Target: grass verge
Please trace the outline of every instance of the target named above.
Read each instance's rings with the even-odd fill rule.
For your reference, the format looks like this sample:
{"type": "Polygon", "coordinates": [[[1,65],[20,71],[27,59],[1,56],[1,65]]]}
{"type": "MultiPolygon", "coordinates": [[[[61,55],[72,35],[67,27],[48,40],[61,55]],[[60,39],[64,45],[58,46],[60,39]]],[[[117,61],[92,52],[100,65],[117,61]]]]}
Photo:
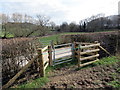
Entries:
{"type": "Polygon", "coordinates": [[[16,88],[40,88],[48,82],[49,82],[49,79],[48,78],[49,74],[48,73],[53,70],[52,69],[51,67],[47,67],[45,72],[45,74],[46,72],[45,77],[41,77],[26,83],[16,86],[16,88]]]}

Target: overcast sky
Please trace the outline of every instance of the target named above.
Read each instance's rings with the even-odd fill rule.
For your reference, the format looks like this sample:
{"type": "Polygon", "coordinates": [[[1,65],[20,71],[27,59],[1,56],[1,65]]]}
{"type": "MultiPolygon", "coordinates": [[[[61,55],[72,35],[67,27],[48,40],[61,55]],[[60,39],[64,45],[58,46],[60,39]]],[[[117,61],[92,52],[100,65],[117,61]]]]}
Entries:
{"type": "Polygon", "coordinates": [[[95,15],[101,13],[105,13],[106,16],[113,15],[119,14],[118,13],[118,1],[120,1],[120,0],[0,0],[0,13],[4,13],[11,14],[9,13],[17,12],[25,14],[25,13],[29,15],[34,16],[37,14],[45,15],[50,17],[52,21],[53,21],[57,24],[61,24],[62,22],[67,21],[69,23],[73,21],[76,21],[74,22],[79,23],[80,20],[87,18],[93,15],[95,15]]]}

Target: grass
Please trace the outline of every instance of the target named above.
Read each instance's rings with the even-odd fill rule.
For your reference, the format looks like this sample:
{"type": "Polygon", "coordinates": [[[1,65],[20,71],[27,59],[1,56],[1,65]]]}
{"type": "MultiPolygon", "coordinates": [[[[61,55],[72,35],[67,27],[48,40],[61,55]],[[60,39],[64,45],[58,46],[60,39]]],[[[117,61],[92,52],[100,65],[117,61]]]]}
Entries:
{"type": "Polygon", "coordinates": [[[88,65],[78,68],[75,70],[80,70],[86,68],[88,68],[100,65],[106,65],[113,64],[119,62],[120,62],[120,60],[115,56],[111,56],[113,57],[105,57],[101,59],[100,60],[88,65]]]}
{"type": "Polygon", "coordinates": [[[41,77],[43,78],[39,78],[35,80],[33,80],[33,81],[29,83],[23,84],[17,87],[18,88],[39,88],[49,81],[47,77],[41,77]]]}
{"type": "MultiPolygon", "coordinates": [[[[9,33],[8,31],[6,37],[9,38],[15,37],[14,36],[14,35],[9,33]]],[[[3,37],[4,36],[4,32],[0,32],[0,37],[3,37]]]]}
{"type": "Polygon", "coordinates": [[[118,62],[119,62],[118,58],[114,56],[110,57],[107,57],[103,58],[98,61],[93,63],[95,66],[98,65],[103,65],[112,64],[118,62]]]}
{"type": "Polygon", "coordinates": [[[49,82],[48,76],[49,76],[48,72],[52,71],[52,67],[47,67],[45,72],[45,74],[46,72],[45,77],[41,77],[26,83],[24,83],[20,85],[16,86],[16,88],[40,88],[48,82],[49,82]]]}
{"type": "Polygon", "coordinates": [[[107,84],[115,88],[120,88],[120,82],[117,80],[113,81],[112,81],[109,83],[107,84]]]}

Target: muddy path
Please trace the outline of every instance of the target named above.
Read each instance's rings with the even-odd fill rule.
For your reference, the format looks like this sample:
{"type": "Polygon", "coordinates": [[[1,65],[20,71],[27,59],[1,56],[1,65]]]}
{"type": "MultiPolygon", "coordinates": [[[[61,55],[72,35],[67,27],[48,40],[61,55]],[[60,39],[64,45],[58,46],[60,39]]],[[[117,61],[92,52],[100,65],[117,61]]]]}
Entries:
{"type": "MultiPolygon", "coordinates": [[[[117,68],[120,68],[120,61],[119,63],[110,65],[100,66],[93,67],[89,68],[85,68],[80,70],[76,70],[77,66],[74,66],[59,68],[50,73],[49,80],[51,81],[49,82],[45,85],[44,84],[43,88],[100,88],[102,87],[109,88],[111,87],[108,83],[114,80],[113,76],[112,75],[117,72],[117,68]]],[[[120,81],[120,73],[117,73],[116,79],[120,81]]]]}

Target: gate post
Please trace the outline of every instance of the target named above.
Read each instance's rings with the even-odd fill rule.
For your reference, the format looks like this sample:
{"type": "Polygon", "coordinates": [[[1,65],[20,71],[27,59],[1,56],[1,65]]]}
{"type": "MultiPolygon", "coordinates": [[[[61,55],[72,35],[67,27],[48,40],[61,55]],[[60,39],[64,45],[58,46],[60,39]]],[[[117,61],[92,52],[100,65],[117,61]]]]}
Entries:
{"type": "Polygon", "coordinates": [[[49,62],[49,66],[52,66],[53,65],[52,58],[52,47],[50,46],[48,46],[48,54],[49,62]]]}
{"type": "Polygon", "coordinates": [[[75,54],[75,60],[76,58],[78,65],[78,69],[80,66],[80,62],[81,64],[80,59],[80,50],[79,43],[78,45],[75,41],[74,44],[75,48],[74,46],[75,54]]]}
{"type": "Polygon", "coordinates": [[[39,64],[40,76],[43,77],[45,76],[44,64],[43,57],[42,53],[43,55],[42,50],[40,47],[37,51],[38,51],[38,56],[39,54],[38,60],[39,64]]]}
{"type": "MultiPolygon", "coordinates": [[[[96,44],[99,42],[97,41],[93,42],[96,44]]],[[[95,49],[98,49],[98,46],[96,46],[95,49]]],[[[98,50],[97,52],[94,53],[97,54],[98,54],[98,50]]],[[[98,58],[99,57],[94,58],[97,60],[98,58]]]]}

